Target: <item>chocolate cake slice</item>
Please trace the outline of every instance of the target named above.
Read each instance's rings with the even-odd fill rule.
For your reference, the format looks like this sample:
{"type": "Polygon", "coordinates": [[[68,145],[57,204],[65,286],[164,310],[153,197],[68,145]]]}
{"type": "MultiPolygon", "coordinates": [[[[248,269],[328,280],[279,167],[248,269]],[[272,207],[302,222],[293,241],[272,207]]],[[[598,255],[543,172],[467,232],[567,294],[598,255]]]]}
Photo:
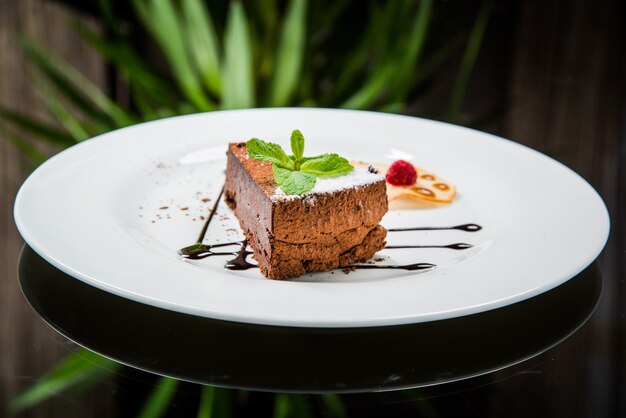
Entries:
{"type": "Polygon", "coordinates": [[[247,154],[246,143],[229,143],[224,194],[226,202],[233,210],[253,251],[261,273],[270,279],[285,279],[302,275],[308,272],[334,269],[367,260],[385,245],[386,230],[379,223],[388,209],[385,178],[373,171],[358,166],[350,173],[341,177],[318,179],[314,189],[303,195],[285,195],[277,185],[272,172],[272,164],[252,159],[247,154]]]}

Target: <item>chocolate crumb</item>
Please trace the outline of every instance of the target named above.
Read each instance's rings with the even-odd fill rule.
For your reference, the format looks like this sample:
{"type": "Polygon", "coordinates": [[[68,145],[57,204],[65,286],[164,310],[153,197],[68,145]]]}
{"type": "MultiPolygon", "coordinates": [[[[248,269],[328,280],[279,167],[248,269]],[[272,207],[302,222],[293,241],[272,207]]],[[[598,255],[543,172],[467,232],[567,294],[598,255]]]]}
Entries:
{"type": "Polygon", "coordinates": [[[186,211],[190,208],[188,207],[183,207],[179,209],[182,211],[186,211]]]}
{"type": "Polygon", "coordinates": [[[385,261],[385,258],[383,257],[378,257],[373,260],[376,262],[381,262],[385,261]]]}
{"type": "Polygon", "coordinates": [[[347,267],[342,270],[344,274],[348,274],[356,270],[356,268],[354,267],[347,267]]]}
{"type": "Polygon", "coordinates": [[[200,200],[205,203],[206,203],[210,201],[212,199],[208,198],[204,198],[200,200]]]}
{"type": "Polygon", "coordinates": [[[163,206],[158,209],[160,210],[165,210],[169,208],[169,206],[163,206]]]}
{"type": "Polygon", "coordinates": [[[205,220],[205,217],[201,215],[201,216],[198,217],[202,220],[205,220]]]}

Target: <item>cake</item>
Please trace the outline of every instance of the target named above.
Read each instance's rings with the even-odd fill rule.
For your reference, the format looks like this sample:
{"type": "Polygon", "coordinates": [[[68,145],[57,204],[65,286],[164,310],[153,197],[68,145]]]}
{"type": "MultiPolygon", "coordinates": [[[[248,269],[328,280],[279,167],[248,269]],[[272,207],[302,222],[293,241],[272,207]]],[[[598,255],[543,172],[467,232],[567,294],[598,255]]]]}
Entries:
{"type": "Polygon", "coordinates": [[[388,208],[385,177],[372,168],[357,167],[348,174],[337,177],[319,178],[311,190],[300,195],[284,193],[277,183],[272,168],[272,163],[250,158],[245,142],[228,144],[226,178],[224,189],[225,200],[237,217],[262,275],[272,279],[288,279],[310,272],[335,269],[366,261],[385,246],[386,229],[379,224],[388,208]]]}

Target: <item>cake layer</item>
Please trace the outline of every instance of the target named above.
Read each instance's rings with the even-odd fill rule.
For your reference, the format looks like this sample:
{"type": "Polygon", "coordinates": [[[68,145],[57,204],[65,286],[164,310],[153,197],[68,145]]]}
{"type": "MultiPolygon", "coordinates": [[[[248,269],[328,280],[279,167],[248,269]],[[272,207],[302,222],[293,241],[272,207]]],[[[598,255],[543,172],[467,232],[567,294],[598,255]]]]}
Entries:
{"type": "MultiPolygon", "coordinates": [[[[385,243],[386,230],[380,225],[371,229],[361,228],[346,231],[338,235],[332,244],[319,242],[303,243],[293,243],[280,241],[270,237],[270,241],[272,248],[271,252],[266,252],[264,248],[259,247],[260,252],[255,249],[255,257],[263,274],[267,277],[275,279],[283,279],[300,276],[306,273],[333,269],[368,260],[379,250],[383,248],[385,243]]],[[[255,237],[254,233],[249,230],[245,233],[248,241],[253,241],[255,237]]]]}
{"type": "Polygon", "coordinates": [[[253,251],[262,273],[269,278],[281,279],[298,276],[308,272],[332,269],[368,259],[384,246],[386,231],[379,223],[387,208],[386,188],[384,177],[371,173],[360,173],[360,183],[339,190],[317,193],[313,191],[301,196],[289,196],[281,195],[272,175],[271,164],[248,158],[244,142],[229,145],[225,189],[225,199],[235,213],[253,251]]]}

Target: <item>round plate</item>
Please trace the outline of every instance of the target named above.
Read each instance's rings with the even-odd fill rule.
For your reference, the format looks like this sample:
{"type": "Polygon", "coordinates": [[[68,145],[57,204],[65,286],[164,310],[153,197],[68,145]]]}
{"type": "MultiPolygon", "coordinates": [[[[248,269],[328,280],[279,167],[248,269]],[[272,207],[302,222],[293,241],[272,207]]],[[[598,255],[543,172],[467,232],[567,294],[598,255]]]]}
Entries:
{"type": "MultiPolygon", "coordinates": [[[[416,118],[357,111],[313,109],[256,109],[192,115],[151,122],[108,133],[73,147],[48,160],[29,177],[18,194],[15,206],[15,221],[26,242],[47,261],[72,276],[117,295],[162,308],[210,318],[259,324],[313,327],[354,327],[407,324],[456,317],[498,308],[540,294],[575,276],[596,258],[608,238],[609,218],[602,200],[587,182],[565,166],[535,151],[509,141],[469,129],[416,118]],[[384,265],[435,263],[435,269],[420,272],[391,269],[376,269],[315,273],[290,281],[265,280],[257,270],[225,271],[223,256],[192,262],[181,259],[176,250],[194,243],[222,185],[227,143],[257,137],[287,146],[292,129],[300,129],[306,137],[305,156],[330,151],[354,160],[388,162],[404,158],[441,176],[457,186],[458,196],[451,205],[434,208],[390,211],[381,222],[388,228],[447,227],[471,223],[482,226],[481,231],[444,230],[388,232],[388,245],[424,246],[428,248],[384,249],[375,262],[384,265]],[[457,243],[471,244],[470,248],[458,250],[437,247],[457,243]]],[[[236,218],[222,202],[204,240],[205,244],[236,241],[242,237],[236,218]]]]}

